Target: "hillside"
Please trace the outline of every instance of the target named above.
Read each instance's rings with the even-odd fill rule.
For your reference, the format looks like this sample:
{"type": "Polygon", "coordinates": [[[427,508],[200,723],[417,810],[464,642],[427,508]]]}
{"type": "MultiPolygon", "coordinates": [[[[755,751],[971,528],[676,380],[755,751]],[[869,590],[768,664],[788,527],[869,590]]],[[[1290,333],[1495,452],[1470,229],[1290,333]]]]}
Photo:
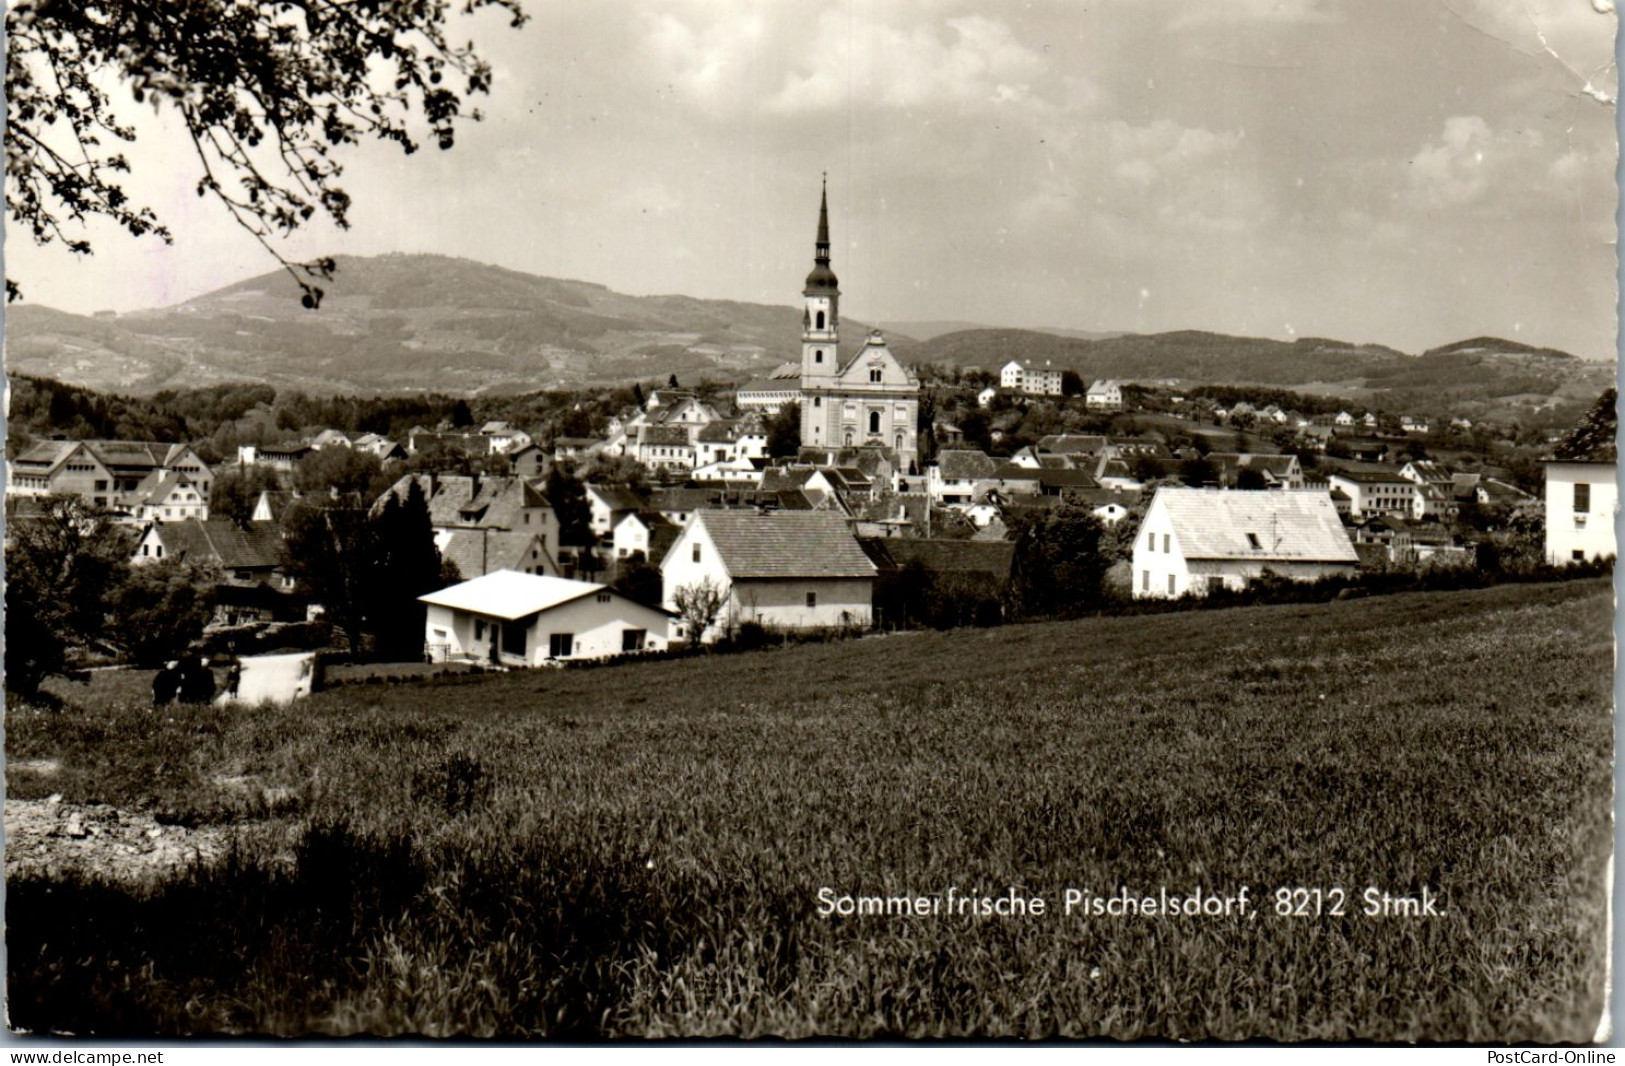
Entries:
{"type": "MultiPolygon", "coordinates": [[[[801,324],[799,309],[674,295],[630,296],[590,282],[541,277],[460,258],[401,254],[341,260],[320,311],[305,311],[290,277],[271,272],[166,308],[90,318],[24,303],[7,309],[7,353],[10,370],[107,391],[141,395],[174,386],[249,381],[316,393],[431,390],[464,394],[504,394],[545,388],[618,384],[667,378],[743,381],[798,355],[801,324]]],[[[1497,338],[1477,337],[1413,356],[1386,347],[1319,338],[1284,341],[1191,331],[1141,335],[964,327],[966,322],[893,322],[887,336],[903,360],[995,369],[1010,358],[1048,360],[1083,377],[1281,386],[1394,410],[1504,419],[1561,402],[1588,401],[1613,381],[1614,367],[1497,338]]],[[[870,326],[850,318],[843,323],[843,351],[859,346],[870,326]]]]}
{"type": "MultiPolygon", "coordinates": [[[[342,258],[319,312],[304,310],[292,279],[278,271],[231,285],[173,307],[92,318],[25,304],[7,314],[10,369],[104,390],[145,393],[169,386],[248,380],[320,392],[431,389],[467,393],[615,383],[668,377],[742,379],[766,371],[799,352],[800,316],[798,309],[678,296],[628,296],[593,283],[546,278],[461,259],[423,255],[390,255],[371,258],[342,258]]],[[[857,348],[869,326],[848,319],[843,347],[857,348]]],[[[910,338],[893,336],[894,349],[905,353],[910,338]]]]}
{"type": "Polygon", "coordinates": [[[1560,352],[1492,338],[1475,338],[1412,356],[1381,345],[1362,345],[1308,336],[1291,342],[1194,331],[1115,336],[1091,341],[1023,330],[974,330],[935,336],[910,351],[918,361],[979,366],[991,372],[1010,359],[1032,359],[1075,371],[1086,381],[1106,377],[1139,381],[1172,381],[1184,384],[1249,384],[1282,387],[1306,393],[1334,396],[1385,410],[1512,419],[1519,413],[1592,397],[1614,381],[1615,364],[1588,362],[1560,352]]]}

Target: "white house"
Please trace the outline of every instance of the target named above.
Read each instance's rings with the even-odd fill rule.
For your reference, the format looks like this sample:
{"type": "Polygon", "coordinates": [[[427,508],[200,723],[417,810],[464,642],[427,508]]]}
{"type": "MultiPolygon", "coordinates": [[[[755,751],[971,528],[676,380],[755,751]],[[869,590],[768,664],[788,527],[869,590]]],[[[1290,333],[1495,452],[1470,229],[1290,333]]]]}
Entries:
{"type": "Polygon", "coordinates": [[[1047,361],[1042,367],[1029,360],[1012,360],[1001,368],[1000,377],[1001,387],[1034,395],[1061,395],[1063,391],[1062,369],[1052,367],[1047,361]]]}
{"type": "Polygon", "coordinates": [[[674,610],[680,590],[699,587],[708,582],[723,597],[723,607],[714,625],[699,638],[711,641],[743,622],[752,621],[774,628],[797,629],[871,625],[875,567],[858,543],[843,515],[828,511],[773,512],[704,510],[694,512],[661,562],[665,606],[674,610]]]}
{"type": "Polygon", "coordinates": [[[1618,556],[1614,525],[1618,507],[1615,389],[1606,391],[1580,425],[1554,448],[1552,457],[1545,464],[1546,557],[1553,565],[1618,556]]]}
{"type": "Polygon", "coordinates": [[[1085,392],[1086,407],[1114,410],[1120,409],[1123,403],[1120,385],[1116,380],[1094,380],[1085,392]]]}
{"type": "Polygon", "coordinates": [[[418,598],[428,606],[424,635],[429,655],[438,661],[471,660],[509,666],[536,666],[664,649],[668,645],[669,619],[667,612],[640,604],[600,584],[505,570],[499,570],[418,598]]]}
{"type": "Polygon", "coordinates": [[[1295,580],[1311,580],[1334,575],[1353,575],[1359,560],[1328,493],[1304,491],[1248,491],[1160,487],[1151,502],[1133,550],[1134,596],[1170,598],[1188,594],[1201,595],[1216,587],[1242,588],[1267,570],[1295,580]]]}
{"type": "Polygon", "coordinates": [[[986,408],[990,406],[997,394],[997,387],[989,386],[981,390],[977,395],[978,407],[986,408]]]}

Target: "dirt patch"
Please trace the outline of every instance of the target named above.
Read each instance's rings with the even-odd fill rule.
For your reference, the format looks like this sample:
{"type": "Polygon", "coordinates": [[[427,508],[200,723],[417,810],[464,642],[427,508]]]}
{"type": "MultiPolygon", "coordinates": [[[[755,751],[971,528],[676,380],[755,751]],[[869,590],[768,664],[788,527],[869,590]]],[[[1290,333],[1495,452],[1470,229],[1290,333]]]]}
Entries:
{"type": "Polygon", "coordinates": [[[127,882],[154,879],[196,861],[211,862],[226,853],[235,830],[228,827],[187,827],[159,824],[151,815],[100,804],[83,805],[67,804],[55,796],[44,800],[6,800],[4,804],[5,872],[8,878],[19,874],[75,871],[127,882]]]}

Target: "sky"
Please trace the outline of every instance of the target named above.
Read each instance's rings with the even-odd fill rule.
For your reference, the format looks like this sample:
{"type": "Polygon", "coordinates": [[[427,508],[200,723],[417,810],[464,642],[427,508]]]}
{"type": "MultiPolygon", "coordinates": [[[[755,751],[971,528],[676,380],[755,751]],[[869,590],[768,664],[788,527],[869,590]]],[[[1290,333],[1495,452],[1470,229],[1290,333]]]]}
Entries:
{"type": "MultiPolygon", "coordinates": [[[[796,305],[810,263],[821,175],[828,172],[833,254],[847,315],[865,321],[955,320],[1001,326],[1147,332],[1187,328],[1280,338],[1319,336],[1419,350],[1486,333],[1606,359],[1615,352],[1615,19],[1609,0],[1102,0],[1085,3],[889,0],[525,3],[531,22],[515,31],[493,14],[454,18],[453,38],[472,38],[497,72],[481,124],[464,126],[450,152],[366,145],[346,157],[351,229],[315,224],[278,247],[290,258],[399,251],[452,254],[542,275],[595,281],[621,291],[796,305]]],[[[92,226],[93,257],[7,240],[6,269],[33,302],[84,313],[168,305],[276,267],[215,203],[197,197],[189,150],[159,113],[133,105],[130,191],[172,228],[173,246],[92,226]]]]}

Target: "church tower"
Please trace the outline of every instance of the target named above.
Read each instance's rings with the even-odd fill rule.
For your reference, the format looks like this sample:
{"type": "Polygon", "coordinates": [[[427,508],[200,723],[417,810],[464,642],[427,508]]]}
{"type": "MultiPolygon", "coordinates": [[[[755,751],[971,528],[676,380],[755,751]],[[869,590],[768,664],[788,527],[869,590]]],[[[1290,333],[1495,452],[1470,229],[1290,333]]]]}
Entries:
{"type": "Polygon", "coordinates": [[[822,195],[815,246],[815,264],[805,283],[802,366],[802,389],[826,388],[834,383],[839,363],[838,352],[839,294],[837,277],[830,267],[830,246],[826,182],[822,195]]]}

